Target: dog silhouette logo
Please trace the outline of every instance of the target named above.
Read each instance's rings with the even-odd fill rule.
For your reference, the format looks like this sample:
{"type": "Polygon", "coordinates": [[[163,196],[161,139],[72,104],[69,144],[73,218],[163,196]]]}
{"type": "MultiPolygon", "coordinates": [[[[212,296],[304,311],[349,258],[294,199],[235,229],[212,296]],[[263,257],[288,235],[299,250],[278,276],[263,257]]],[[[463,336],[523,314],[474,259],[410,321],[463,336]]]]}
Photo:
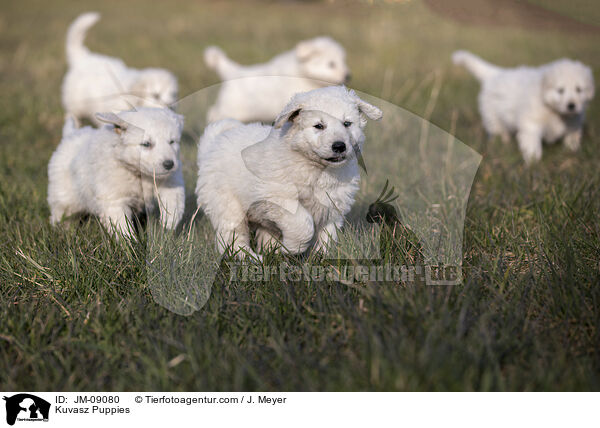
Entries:
{"type": "Polygon", "coordinates": [[[4,397],[6,409],[6,420],[9,425],[14,425],[17,420],[22,421],[48,421],[51,404],[45,400],[32,394],[24,394],[17,394],[10,397],[4,397]]]}

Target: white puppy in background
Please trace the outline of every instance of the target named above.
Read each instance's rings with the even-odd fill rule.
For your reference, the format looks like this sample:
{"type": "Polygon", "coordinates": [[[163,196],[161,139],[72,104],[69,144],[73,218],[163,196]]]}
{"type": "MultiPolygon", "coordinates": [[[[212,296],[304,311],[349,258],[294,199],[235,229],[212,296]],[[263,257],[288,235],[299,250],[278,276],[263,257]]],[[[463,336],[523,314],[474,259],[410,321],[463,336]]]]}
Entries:
{"type": "Polygon", "coordinates": [[[161,224],[170,229],[175,228],[181,219],[184,211],[185,193],[179,151],[179,145],[183,124],[183,117],[165,108],[140,108],[139,110],[114,113],[97,113],[97,120],[110,124],[98,129],[87,127],[77,129],[72,118],[66,119],[61,142],[50,160],[48,171],[49,180],[48,197],[51,213],[50,221],[54,225],[65,216],[87,213],[98,216],[106,227],[111,227],[125,235],[130,235],[130,223],[133,215],[153,206],[154,199],[158,199],[161,224]]]}
{"type": "Polygon", "coordinates": [[[247,125],[231,118],[208,125],[199,142],[198,162],[199,174],[196,190],[198,204],[210,219],[215,230],[220,252],[231,246],[232,253],[241,255],[240,250],[258,258],[250,245],[251,230],[255,228],[258,249],[282,245],[284,252],[303,253],[314,243],[317,250],[325,249],[331,240],[335,241],[337,232],[351,208],[360,180],[357,156],[365,140],[363,129],[368,118],[376,120],[382,116],[381,110],[359,98],[354,92],[342,87],[327,87],[295,95],[277,118],[273,127],[256,123],[247,125]]]}
{"type": "Polygon", "coordinates": [[[552,143],[564,137],[565,146],[574,151],[579,149],[586,105],[594,96],[594,82],[591,69],[580,62],[567,59],[561,59],[539,67],[521,67],[508,69],[493,65],[466,51],[458,51],[453,54],[453,63],[465,66],[481,83],[482,87],[479,96],[479,108],[486,131],[491,135],[499,135],[506,143],[515,134],[524,159],[529,164],[542,158],[542,142],[552,143]]]}
{"type": "Polygon", "coordinates": [[[78,119],[87,118],[99,125],[94,113],[103,112],[115,112],[129,110],[135,107],[167,107],[177,101],[178,91],[177,79],[170,71],[157,68],[136,69],[130,68],[120,59],[90,52],[83,44],[87,30],[99,20],[100,15],[94,11],[80,15],[69,27],[66,42],[68,69],[62,85],[62,101],[67,114],[78,119]]]}
{"type": "Polygon", "coordinates": [[[226,118],[231,118],[246,122],[259,121],[271,123],[294,94],[330,85],[338,85],[348,81],[351,75],[345,60],[345,50],[340,44],[328,37],[318,37],[313,39],[299,42],[294,49],[283,53],[265,63],[247,66],[243,66],[229,59],[223,51],[216,47],[208,47],[203,54],[208,67],[216,71],[223,82],[215,105],[209,110],[207,120],[211,122],[226,118]]]}

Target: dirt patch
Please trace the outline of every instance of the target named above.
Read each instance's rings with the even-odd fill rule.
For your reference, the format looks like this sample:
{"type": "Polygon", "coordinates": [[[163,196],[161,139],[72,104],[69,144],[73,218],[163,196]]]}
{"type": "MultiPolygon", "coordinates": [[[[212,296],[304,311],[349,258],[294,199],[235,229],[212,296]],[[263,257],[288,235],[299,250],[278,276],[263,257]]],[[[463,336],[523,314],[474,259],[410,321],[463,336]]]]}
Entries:
{"type": "Polygon", "coordinates": [[[466,24],[486,26],[490,25],[499,26],[506,26],[546,31],[559,31],[573,33],[581,33],[596,34],[600,33],[600,27],[579,21],[525,1],[513,0],[424,0],[425,4],[434,12],[450,19],[466,24]]]}

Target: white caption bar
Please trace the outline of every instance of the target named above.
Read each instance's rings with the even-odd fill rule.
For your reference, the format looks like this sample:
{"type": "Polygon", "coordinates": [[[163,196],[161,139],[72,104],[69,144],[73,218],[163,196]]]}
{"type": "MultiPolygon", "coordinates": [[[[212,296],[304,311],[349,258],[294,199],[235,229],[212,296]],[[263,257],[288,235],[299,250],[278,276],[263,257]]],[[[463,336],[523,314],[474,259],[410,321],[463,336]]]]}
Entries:
{"type": "Polygon", "coordinates": [[[116,393],[92,393],[6,392],[1,394],[5,401],[0,412],[0,426],[31,427],[67,427],[176,426],[208,426],[231,426],[236,423],[242,426],[330,426],[359,427],[396,425],[405,426],[505,427],[509,425],[526,426],[585,426],[598,422],[597,405],[600,397],[599,393],[486,393],[233,393],[164,393],[160,392],[116,393]]]}

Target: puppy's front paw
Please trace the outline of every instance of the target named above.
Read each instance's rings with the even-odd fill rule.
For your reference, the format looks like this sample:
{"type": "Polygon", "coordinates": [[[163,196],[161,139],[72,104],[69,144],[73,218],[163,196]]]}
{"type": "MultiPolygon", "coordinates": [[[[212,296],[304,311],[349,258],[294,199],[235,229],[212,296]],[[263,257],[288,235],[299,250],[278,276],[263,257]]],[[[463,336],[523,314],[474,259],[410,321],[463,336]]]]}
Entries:
{"type": "Polygon", "coordinates": [[[274,251],[278,254],[280,251],[280,243],[276,236],[268,230],[263,228],[259,228],[256,232],[256,239],[257,247],[263,251],[274,251]]]}
{"type": "Polygon", "coordinates": [[[526,164],[530,165],[541,160],[542,156],[542,144],[541,139],[536,136],[530,136],[526,134],[519,136],[519,147],[526,164]]]}
{"type": "Polygon", "coordinates": [[[522,153],[525,162],[528,166],[540,161],[542,156],[542,152],[541,148],[536,148],[538,149],[528,150],[523,150],[522,153]]]}
{"type": "Polygon", "coordinates": [[[581,133],[582,132],[578,131],[566,135],[564,139],[564,145],[570,150],[574,152],[579,150],[579,149],[581,145],[581,133]]]}
{"type": "Polygon", "coordinates": [[[237,259],[242,261],[246,260],[254,262],[262,263],[263,261],[263,256],[256,253],[251,249],[248,247],[243,247],[239,249],[235,255],[237,259]]]}

